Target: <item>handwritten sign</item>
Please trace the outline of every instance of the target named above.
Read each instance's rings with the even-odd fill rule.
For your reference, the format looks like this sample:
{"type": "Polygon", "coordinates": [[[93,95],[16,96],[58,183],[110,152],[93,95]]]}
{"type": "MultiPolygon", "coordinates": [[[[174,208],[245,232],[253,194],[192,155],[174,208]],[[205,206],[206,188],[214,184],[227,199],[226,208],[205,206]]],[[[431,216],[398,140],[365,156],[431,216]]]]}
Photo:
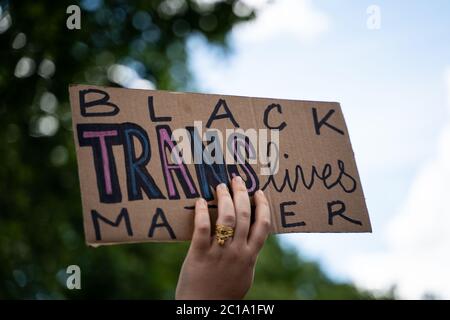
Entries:
{"type": "Polygon", "coordinates": [[[195,198],[202,197],[208,201],[213,224],[216,217],[217,204],[214,189],[221,182],[229,184],[233,176],[240,175],[246,183],[250,196],[259,189],[264,190],[270,202],[274,233],[303,232],[371,232],[370,222],[347,128],[339,103],[259,98],[146,90],[138,90],[81,85],[72,85],[69,90],[72,109],[74,137],[78,161],[86,239],[89,245],[152,241],[177,241],[190,239],[192,234],[195,198]]]}

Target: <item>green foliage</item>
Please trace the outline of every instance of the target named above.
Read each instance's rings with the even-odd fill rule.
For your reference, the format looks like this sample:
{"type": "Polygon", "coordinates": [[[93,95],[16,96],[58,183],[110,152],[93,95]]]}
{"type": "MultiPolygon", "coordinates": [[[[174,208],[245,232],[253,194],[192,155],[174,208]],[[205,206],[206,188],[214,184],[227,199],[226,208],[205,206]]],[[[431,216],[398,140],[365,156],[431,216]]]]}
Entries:
{"type": "MultiPolygon", "coordinates": [[[[187,65],[186,40],[193,34],[201,35],[213,45],[226,47],[226,35],[235,24],[254,17],[253,11],[243,17],[233,13],[234,0],[221,0],[210,6],[198,5],[195,0],[165,1],[148,0],[136,1],[82,1],[81,30],[67,30],[66,25],[66,8],[75,1],[5,1],[1,2],[2,16],[10,15],[12,25],[0,35],[0,225],[0,298],[173,298],[177,278],[188,244],[140,244],[95,248],[88,248],[84,242],[80,197],[68,99],[68,84],[75,83],[114,85],[108,78],[108,67],[118,63],[128,65],[136,69],[140,76],[150,80],[161,89],[186,89],[192,83],[187,65]],[[82,272],[82,290],[69,290],[65,288],[66,267],[72,264],[80,265],[82,272]],[[17,69],[18,61],[24,57],[30,58],[22,71],[17,69]],[[22,46],[17,36],[20,32],[26,36],[26,44],[22,46]],[[56,69],[52,75],[52,62],[56,69]]],[[[296,253],[281,247],[273,236],[264,249],[257,268],[255,285],[248,298],[370,298],[368,294],[362,293],[349,284],[337,284],[326,277],[316,263],[302,261],[296,253]]]]}

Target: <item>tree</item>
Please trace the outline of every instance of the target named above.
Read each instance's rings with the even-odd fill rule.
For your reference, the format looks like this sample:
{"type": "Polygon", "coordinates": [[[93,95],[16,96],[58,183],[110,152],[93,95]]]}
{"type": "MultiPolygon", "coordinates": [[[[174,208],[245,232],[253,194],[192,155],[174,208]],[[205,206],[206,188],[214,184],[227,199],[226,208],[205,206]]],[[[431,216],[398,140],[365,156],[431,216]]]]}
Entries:
{"type": "MultiPolygon", "coordinates": [[[[236,0],[223,0],[212,2],[185,0],[158,1],[154,0],[128,1],[123,0],[105,1],[97,0],[81,1],[81,28],[70,30],[66,27],[67,9],[74,1],[38,1],[26,0],[2,4],[0,28],[0,127],[0,154],[2,158],[0,169],[0,275],[0,298],[172,298],[180,266],[188,247],[188,243],[125,245],[92,249],[84,244],[80,197],[68,99],[68,85],[72,83],[84,83],[115,86],[123,84],[123,80],[110,74],[113,66],[126,66],[161,89],[187,89],[193,84],[187,64],[187,41],[192,34],[204,37],[212,45],[227,48],[226,35],[234,25],[254,17],[255,13],[250,10],[235,10],[243,5],[236,0]],[[66,267],[73,264],[81,267],[82,290],[67,290],[66,285],[66,267]]],[[[255,298],[364,298],[371,296],[359,291],[350,284],[337,284],[326,277],[317,264],[303,261],[296,253],[282,248],[276,238],[272,237],[262,253],[256,275],[256,283],[249,296],[255,298]]]]}

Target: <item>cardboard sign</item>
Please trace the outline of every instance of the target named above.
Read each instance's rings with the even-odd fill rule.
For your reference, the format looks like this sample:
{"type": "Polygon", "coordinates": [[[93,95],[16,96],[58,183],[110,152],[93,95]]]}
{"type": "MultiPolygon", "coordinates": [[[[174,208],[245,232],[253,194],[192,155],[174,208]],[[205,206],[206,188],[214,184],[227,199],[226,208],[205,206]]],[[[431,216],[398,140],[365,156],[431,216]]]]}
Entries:
{"type": "Polygon", "coordinates": [[[246,183],[250,195],[261,188],[270,201],[273,233],[302,232],[371,232],[371,226],[347,128],[339,104],[332,102],[295,101],[289,100],[115,88],[80,85],[72,85],[69,89],[84,215],[84,224],[87,243],[93,245],[131,242],[188,240],[192,236],[195,198],[202,197],[208,201],[213,224],[218,213],[214,187],[221,182],[229,184],[233,176],[240,175],[246,183]]]}

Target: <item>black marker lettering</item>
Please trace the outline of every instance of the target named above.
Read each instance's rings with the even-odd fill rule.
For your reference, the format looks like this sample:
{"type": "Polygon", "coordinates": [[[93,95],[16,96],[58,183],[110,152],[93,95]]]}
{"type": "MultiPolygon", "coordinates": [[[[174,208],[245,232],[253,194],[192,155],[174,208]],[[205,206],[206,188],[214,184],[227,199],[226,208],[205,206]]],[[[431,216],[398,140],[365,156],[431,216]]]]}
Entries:
{"type": "Polygon", "coordinates": [[[110,96],[107,92],[102,90],[96,89],[89,89],[85,90],[79,90],[79,99],[81,115],[85,117],[113,116],[119,113],[119,109],[118,106],[109,101],[110,96]],[[95,112],[87,112],[87,108],[88,109],[97,106],[109,106],[111,109],[111,111],[95,112]],[[86,95],[91,93],[95,93],[100,94],[103,96],[97,100],[86,101],[86,95]]]}
{"type": "Polygon", "coordinates": [[[198,153],[196,154],[197,158],[203,160],[199,163],[195,163],[197,178],[202,196],[205,200],[209,201],[214,199],[214,193],[212,192],[218,184],[223,183],[228,184],[229,181],[224,159],[221,150],[216,150],[221,154],[216,154],[214,159],[207,159],[210,161],[206,161],[203,158],[205,147],[200,138],[199,134],[195,128],[196,127],[186,127],[186,129],[189,133],[192,141],[191,146],[193,154],[198,153]],[[221,160],[218,164],[216,160],[217,159],[221,160]]]}
{"type": "Polygon", "coordinates": [[[307,224],[303,221],[291,223],[287,223],[286,218],[288,216],[293,216],[297,215],[295,213],[290,211],[286,211],[286,206],[296,205],[298,203],[295,201],[287,201],[289,202],[284,202],[280,203],[280,211],[282,227],[285,228],[290,228],[295,227],[304,226],[307,224]]]}
{"type": "Polygon", "coordinates": [[[170,122],[172,119],[173,118],[168,116],[166,117],[157,117],[155,114],[154,106],[153,101],[153,96],[149,96],[148,99],[148,106],[150,118],[152,122],[170,122]]]}
{"type": "Polygon", "coordinates": [[[328,223],[329,225],[333,225],[333,221],[334,217],[339,216],[348,221],[354,224],[361,225],[362,225],[362,222],[358,220],[354,219],[351,218],[343,214],[345,213],[346,207],[344,202],[338,200],[336,201],[329,202],[327,203],[328,213],[328,223]],[[337,208],[333,208],[337,206],[340,206],[337,208]]]}
{"type": "Polygon", "coordinates": [[[335,110],[333,109],[329,110],[327,114],[319,121],[318,118],[317,110],[316,108],[312,108],[315,131],[317,135],[320,135],[320,128],[324,125],[337,132],[341,134],[342,135],[344,135],[344,132],[326,121],[334,114],[335,110]]]}
{"type": "Polygon", "coordinates": [[[263,121],[265,126],[269,129],[277,129],[280,131],[284,129],[287,125],[284,121],[279,124],[278,126],[274,126],[270,125],[268,120],[270,112],[272,111],[272,109],[276,108],[277,112],[281,114],[282,114],[282,108],[280,104],[270,104],[266,109],[264,112],[263,121]]]}
{"type": "Polygon", "coordinates": [[[148,236],[149,237],[153,237],[154,232],[156,228],[158,228],[162,227],[166,228],[168,233],[169,233],[171,239],[176,239],[175,233],[174,233],[172,228],[168,222],[166,217],[162,209],[157,207],[155,215],[153,216],[151,225],[149,229],[148,236]],[[162,222],[158,222],[159,217],[162,222]]]}
{"type": "Polygon", "coordinates": [[[172,131],[168,125],[158,125],[156,129],[159,147],[159,154],[163,171],[163,175],[169,196],[169,199],[180,199],[180,197],[172,174],[174,172],[187,198],[197,198],[199,195],[194,182],[187,167],[182,158],[177,153],[177,145],[172,139],[172,131]],[[171,163],[167,154],[166,149],[172,154],[175,155],[175,163],[171,163]]]}
{"type": "Polygon", "coordinates": [[[122,208],[121,211],[114,222],[106,218],[99,213],[95,210],[91,210],[91,215],[94,227],[95,235],[97,241],[98,241],[102,240],[101,231],[99,221],[100,220],[109,225],[114,227],[118,227],[121,223],[122,220],[124,220],[127,233],[128,236],[133,236],[133,233],[130,221],[128,212],[126,208],[122,208]]]}
{"type": "Polygon", "coordinates": [[[127,173],[128,198],[130,201],[143,199],[142,190],[147,194],[148,198],[153,199],[165,199],[165,198],[152,177],[145,167],[151,159],[151,148],[149,138],[146,131],[138,125],[131,123],[124,123],[122,126],[125,160],[125,166],[127,173]],[[142,152],[139,157],[136,156],[135,139],[140,143],[142,152]]]}
{"type": "Polygon", "coordinates": [[[210,128],[213,121],[216,120],[220,119],[229,118],[232,123],[233,123],[234,127],[239,127],[239,125],[234,118],[230,110],[227,105],[226,101],[223,99],[219,99],[219,100],[214,109],[214,110],[211,115],[207,122],[206,127],[206,128],[210,128]],[[225,111],[225,113],[221,114],[217,114],[221,106],[222,106],[225,111]]]}
{"type": "Polygon", "coordinates": [[[99,193],[100,201],[104,203],[114,203],[121,202],[122,198],[112,146],[122,144],[119,124],[78,124],[77,129],[78,139],[80,147],[88,146],[92,147],[93,157],[97,180],[97,185],[99,193]]]}
{"type": "Polygon", "coordinates": [[[264,184],[261,189],[264,190],[271,184],[277,192],[281,193],[288,187],[290,191],[295,192],[298,190],[300,184],[304,186],[309,191],[315,185],[316,178],[320,180],[325,188],[329,190],[339,185],[344,192],[349,193],[353,193],[357,187],[357,182],[350,174],[345,171],[345,166],[343,160],[337,160],[338,168],[338,174],[336,178],[332,178],[332,173],[333,173],[331,164],[327,163],[324,165],[321,172],[317,169],[315,165],[311,165],[311,174],[308,180],[306,176],[304,168],[299,165],[295,165],[295,173],[292,178],[289,169],[285,169],[285,173],[282,182],[280,183],[275,180],[275,176],[271,175],[264,184]]]}

